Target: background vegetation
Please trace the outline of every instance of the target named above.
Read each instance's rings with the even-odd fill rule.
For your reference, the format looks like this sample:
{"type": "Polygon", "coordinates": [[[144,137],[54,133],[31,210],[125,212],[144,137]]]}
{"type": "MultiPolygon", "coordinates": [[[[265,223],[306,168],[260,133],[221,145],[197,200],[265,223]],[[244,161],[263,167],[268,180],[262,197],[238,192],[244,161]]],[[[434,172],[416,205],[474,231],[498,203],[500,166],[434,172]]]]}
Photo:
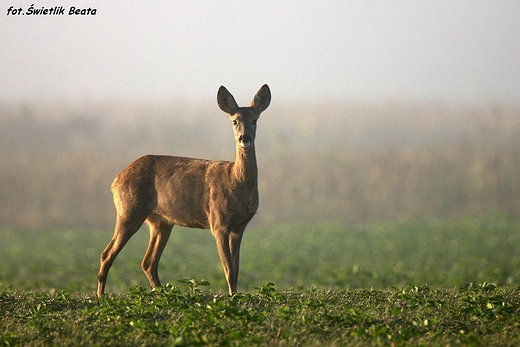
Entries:
{"type": "MultiPolygon", "coordinates": [[[[315,225],[309,224],[280,224],[269,227],[251,227],[245,234],[242,247],[239,291],[253,291],[270,280],[282,288],[303,288],[316,287],[350,289],[401,287],[411,283],[417,285],[427,284],[434,288],[451,288],[474,282],[491,282],[501,286],[518,286],[520,282],[520,222],[499,216],[482,219],[439,220],[417,223],[388,223],[367,227],[350,228],[336,223],[315,225]]],[[[23,290],[63,290],[93,294],[97,286],[96,276],[99,266],[99,256],[111,236],[108,231],[56,230],[17,231],[10,229],[1,229],[0,236],[0,288],[23,290]]],[[[159,272],[162,281],[175,283],[180,279],[204,279],[210,281],[212,290],[226,292],[226,285],[213,238],[208,231],[175,227],[161,260],[159,272]]],[[[130,286],[150,286],[139,265],[147,245],[148,233],[142,231],[134,236],[118,257],[109,274],[107,291],[112,293],[127,292],[130,286]]]]}
{"type": "MultiPolygon", "coordinates": [[[[448,105],[437,103],[339,103],[307,104],[292,102],[276,103],[263,115],[259,125],[257,146],[260,174],[261,207],[253,225],[270,225],[283,222],[330,221],[356,225],[385,221],[418,221],[428,218],[455,218],[502,213],[514,218],[520,215],[520,107],[504,105],[448,105]]],[[[109,187],[116,173],[138,156],[149,153],[162,153],[216,159],[234,160],[234,145],[227,117],[212,103],[198,103],[187,101],[164,100],[151,102],[117,102],[105,101],[77,103],[11,103],[0,106],[0,227],[29,228],[113,228],[114,211],[109,187]]]]}

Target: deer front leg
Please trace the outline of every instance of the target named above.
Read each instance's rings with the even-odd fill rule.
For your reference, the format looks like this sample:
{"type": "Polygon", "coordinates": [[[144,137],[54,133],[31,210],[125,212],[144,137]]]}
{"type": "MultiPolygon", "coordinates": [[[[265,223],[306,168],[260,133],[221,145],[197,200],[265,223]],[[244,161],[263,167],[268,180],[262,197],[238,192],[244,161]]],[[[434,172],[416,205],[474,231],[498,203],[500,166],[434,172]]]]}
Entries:
{"type": "Polygon", "coordinates": [[[229,236],[229,243],[231,256],[232,268],[233,270],[230,277],[231,281],[230,291],[236,294],[237,288],[239,269],[239,264],[240,248],[243,232],[244,231],[238,232],[231,232],[229,236]]]}
{"type": "Polygon", "coordinates": [[[224,271],[225,277],[228,284],[229,294],[232,295],[236,292],[236,278],[234,266],[231,253],[230,242],[230,233],[226,230],[212,230],[216,241],[217,248],[222,266],[224,271]]]}

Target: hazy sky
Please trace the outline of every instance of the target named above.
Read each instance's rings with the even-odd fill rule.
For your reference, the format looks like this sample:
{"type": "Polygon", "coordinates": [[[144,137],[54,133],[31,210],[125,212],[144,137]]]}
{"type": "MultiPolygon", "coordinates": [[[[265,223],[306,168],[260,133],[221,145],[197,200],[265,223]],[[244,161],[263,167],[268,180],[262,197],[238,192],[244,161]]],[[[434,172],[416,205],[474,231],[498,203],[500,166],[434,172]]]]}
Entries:
{"type": "Polygon", "coordinates": [[[447,0],[423,1],[269,1],[99,1],[95,0],[67,1],[2,1],[0,23],[0,99],[67,98],[157,98],[184,97],[213,99],[219,85],[224,84],[236,95],[240,104],[247,103],[263,83],[269,83],[275,98],[317,98],[350,100],[406,99],[462,101],[502,101],[520,103],[520,0],[467,1],[447,0]],[[58,6],[65,7],[65,15],[50,16],[6,15],[9,7],[28,9],[34,3],[36,8],[58,6]],[[70,5],[97,9],[95,16],[68,16],[70,5]]]}

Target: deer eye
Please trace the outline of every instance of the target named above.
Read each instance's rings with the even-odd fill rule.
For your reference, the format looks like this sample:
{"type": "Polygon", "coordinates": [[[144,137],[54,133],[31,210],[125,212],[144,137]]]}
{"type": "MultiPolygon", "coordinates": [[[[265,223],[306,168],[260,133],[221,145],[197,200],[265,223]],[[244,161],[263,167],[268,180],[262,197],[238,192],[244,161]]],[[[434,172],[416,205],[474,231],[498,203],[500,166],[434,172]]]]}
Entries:
{"type": "Polygon", "coordinates": [[[233,120],[232,123],[233,125],[237,125],[238,123],[238,121],[237,120],[233,120]]]}

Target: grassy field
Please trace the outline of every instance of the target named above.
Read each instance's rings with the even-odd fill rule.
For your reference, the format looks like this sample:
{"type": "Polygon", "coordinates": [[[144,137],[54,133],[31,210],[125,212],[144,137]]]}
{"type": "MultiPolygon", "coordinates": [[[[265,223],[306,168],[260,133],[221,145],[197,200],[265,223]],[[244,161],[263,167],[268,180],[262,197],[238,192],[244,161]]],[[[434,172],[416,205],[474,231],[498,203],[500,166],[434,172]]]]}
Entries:
{"type": "Polygon", "coordinates": [[[496,286],[492,284],[468,285],[458,289],[433,290],[426,286],[385,289],[335,290],[314,289],[302,290],[277,290],[271,282],[258,288],[256,292],[228,296],[201,289],[197,281],[186,282],[182,289],[169,285],[152,291],[139,287],[133,287],[128,294],[107,296],[98,300],[91,296],[71,294],[67,292],[40,293],[34,292],[4,292],[0,294],[0,308],[2,312],[0,344],[8,346],[21,345],[57,345],[181,346],[247,346],[251,345],[274,346],[405,346],[457,346],[512,346],[520,344],[520,291],[496,286]]]}
{"type": "Polygon", "coordinates": [[[148,238],[147,230],[141,230],[119,255],[109,275],[107,290],[110,294],[98,300],[94,295],[99,255],[111,236],[111,231],[19,231],[4,229],[0,231],[0,345],[277,345],[281,346],[346,345],[520,345],[520,253],[520,221],[494,216],[480,219],[434,220],[418,223],[397,223],[351,228],[338,224],[295,225],[291,224],[247,229],[243,242],[239,294],[233,297],[226,296],[226,287],[213,239],[208,231],[175,229],[159,266],[162,281],[171,283],[157,290],[150,291],[139,266],[148,238]]]}
{"type": "MultiPolygon", "coordinates": [[[[472,282],[492,282],[498,285],[516,286],[520,284],[520,221],[498,216],[478,219],[432,220],[419,223],[391,223],[355,228],[333,223],[325,224],[282,224],[271,227],[252,227],[246,230],[242,245],[239,290],[249,291],[270,281],[283,288],[307,288],[312,286],[355,289],[366,288],[383,288],[406,285],[410,283],[442,288],[459,286],[472,282]]],[[[100,231],[50,230],[18,231],[3,228],[0,232],[0,287],[21,290],[43,290],[54,289],[89,293],[95,291],[100,254],[112,236],[112,230],[100,231]]],[[[184,278],[207,279],[214,290],[227,290],[213,237],[208,230],[175,228],[160,263],[159,273],[163,282],[173,282],[184,278]]],[[[148,282],[141,270],[140,264],[148,242],[148,230],[144,227],[128,243],[116,260],[110,272],[107,287],[107,292],[126,292],[130,286],[147,286],[148,282]]]]}

